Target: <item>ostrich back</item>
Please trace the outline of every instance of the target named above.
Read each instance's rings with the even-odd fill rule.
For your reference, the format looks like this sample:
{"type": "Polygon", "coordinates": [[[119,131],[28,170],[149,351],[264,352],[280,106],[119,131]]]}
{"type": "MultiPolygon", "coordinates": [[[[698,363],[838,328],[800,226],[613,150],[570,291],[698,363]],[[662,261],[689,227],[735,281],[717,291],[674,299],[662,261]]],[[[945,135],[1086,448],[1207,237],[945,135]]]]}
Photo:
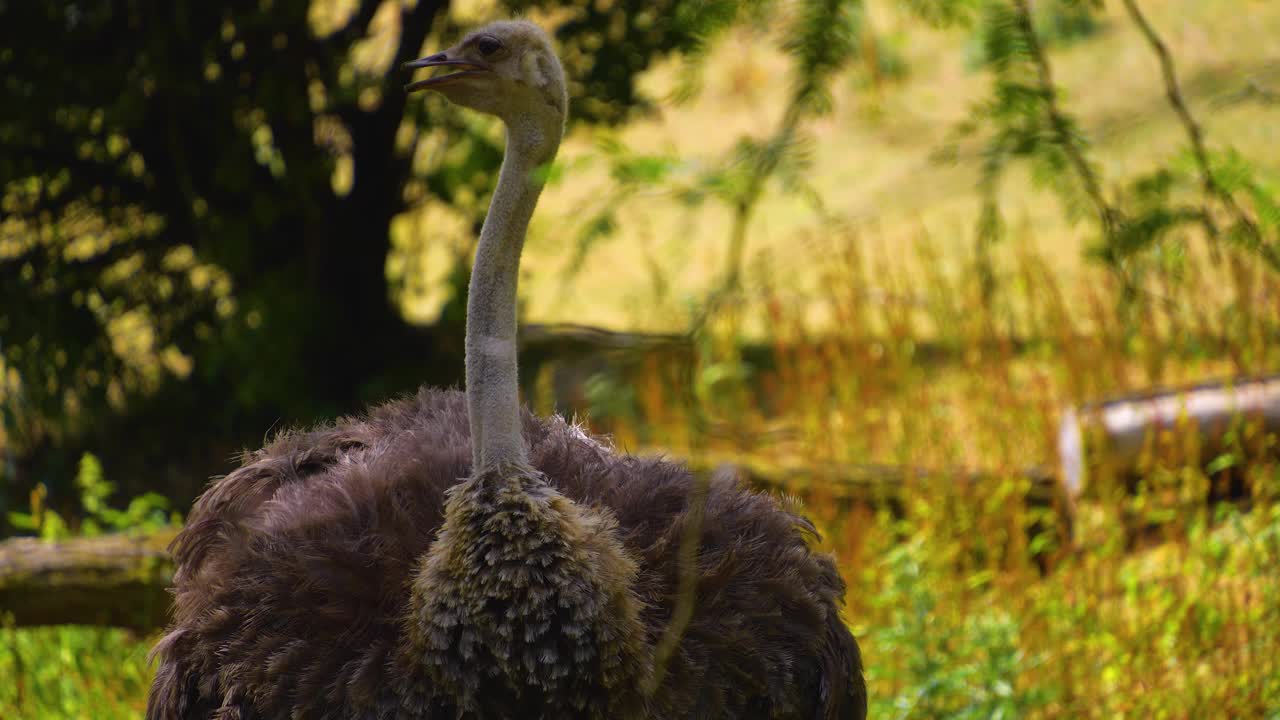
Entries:
{"type": "MultiPolygon", "coordinates": [[[[313,431],[284,433],[204,492],[172,547],[176,562],[174,623],[155,651],[162,658],[149,700],[148,720],[223,718],[456,718],[459,712],[446,699],[435,695],[398,651],[405,641],[412,582],[441,525],[447,490],[469,475],[471,458],[465,397],[461,392],[423,389],[417,395],[313,431]]],[[[572,502],[614,514],[621,543],[640,569],[634,590],[641,603],[640,619],[649,643],[659,646],[677,603],[682,538],[699,533],[693,611],[673,651],[665,655],[661,681],[648,702],[650,716],[701,718],[864,718],[866,699],[857,645],[838,615],[845,588],[830,558],[810,551],[814,527],[775,499],[747,490],[727,472],[712,476],[704,501],[697,501],[697,483],[685,467],[664,460],[619,455],[557,417],[542,419],[525,413],[524,428],[532,465],[572,502]]]]}

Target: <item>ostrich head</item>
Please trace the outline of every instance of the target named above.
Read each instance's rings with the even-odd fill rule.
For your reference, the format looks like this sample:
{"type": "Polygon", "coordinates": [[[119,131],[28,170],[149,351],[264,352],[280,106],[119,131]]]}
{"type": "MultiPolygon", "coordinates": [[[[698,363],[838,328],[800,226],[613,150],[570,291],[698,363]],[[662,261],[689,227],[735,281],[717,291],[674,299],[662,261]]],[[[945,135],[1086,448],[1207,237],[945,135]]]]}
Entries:
{"type": "Polygon", "coordinates": [[[434,90],[458,105],[499,117],[517,134],[530,137],[540,144],[543,156],[553,154],[563,132],[568,109],[568,95],[563,71],[550,39],[540,27],[527,21],[514,20],[494,22],[467,35],[462,41],[446,50],[406,64],[406,69],[443,68],[446,73],[408,84],[405,91],[434,90]]]}

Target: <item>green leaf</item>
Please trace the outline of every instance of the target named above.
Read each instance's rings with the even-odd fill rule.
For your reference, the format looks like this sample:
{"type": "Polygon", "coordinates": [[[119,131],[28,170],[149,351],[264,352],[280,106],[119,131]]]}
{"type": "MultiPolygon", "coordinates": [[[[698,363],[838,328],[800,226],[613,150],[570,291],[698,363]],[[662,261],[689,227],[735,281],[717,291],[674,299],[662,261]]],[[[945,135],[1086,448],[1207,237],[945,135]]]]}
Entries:
{"type": "Polygon", "coordinates": [[[32,514],[12,511],[7,514],[7,518],[10,525],[19,530],[34,531],[38,529],[38,519],[32,514]]]}
{"type": "Polygon", "coordinates": [[[1232,453],[1228,452],[1220,455],[1213,459],[1206,467],[1206,474],[1213,475],[1238,465],[1240,460],[1232,453]]]}

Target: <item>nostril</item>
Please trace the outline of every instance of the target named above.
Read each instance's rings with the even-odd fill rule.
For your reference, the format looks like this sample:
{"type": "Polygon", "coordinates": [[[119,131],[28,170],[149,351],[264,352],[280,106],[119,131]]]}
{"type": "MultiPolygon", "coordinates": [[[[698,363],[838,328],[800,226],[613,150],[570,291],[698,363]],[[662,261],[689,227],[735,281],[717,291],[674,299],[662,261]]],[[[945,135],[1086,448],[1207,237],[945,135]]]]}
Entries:
{"type": "Polygon", "coordinates": [[[404,63],[402,67],[407,70],[411,70],[419,68],[426,67],[448,61],[447,52],[441,52],[430,56],[416,60],[404,63]]]}

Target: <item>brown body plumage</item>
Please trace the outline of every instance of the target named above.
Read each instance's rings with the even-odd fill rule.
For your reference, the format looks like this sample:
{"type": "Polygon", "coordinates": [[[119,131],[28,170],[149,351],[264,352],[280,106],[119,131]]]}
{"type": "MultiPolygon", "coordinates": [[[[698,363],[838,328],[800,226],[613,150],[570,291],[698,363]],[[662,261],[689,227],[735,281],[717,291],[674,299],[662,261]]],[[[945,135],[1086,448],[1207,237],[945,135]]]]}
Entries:
{"type": "Polygon", "coordinates": [[[691,504],[697,482],[684,466],[662,460],[619,455],[558,418],[523,417],[531,464],[540,475],[521,477],[537,494],[508,493],[510,480],[469,476],[471,457],[464,397],[458,392],[423,390],[417,396],[320,430],[284,434],[213,486],[198,502],[174,548],[179,568],[174,627],[157,649],[163,659],[152,694],[149,718],[428,718],[483,717],[826,718],[861,718],[866,712],[858,648],[839,616],[844,587],[830,558],[810,550],[813,526],[772,497],[749,491],[728,473],[711,477],[702,522],[691,504]],[[670,621],[680,576],[676,550],[691,525],[700,526],[694,611],[653,697],[642,697],[654,646],[670,621]],[[492,585],[526,589],[508,605],[480,607],[492,585]],[[504,533],[528,523],[509,543],[504,533]]]}
{"type": "Polygon", "coordinates": [[[680,464],[619,454],[558,418],[536,419],[519,408],[516,380],[516,284],[521,246],[541,188],[539,166],[555,157],[568,106],[562,69],[544,32],[528,22],[501,22],[473,33],[452,49],[410,64],[452,71],[409,87],[437,90],[456,103],[502,118],[509,145],[477,251],[467,309],[467,394],[430,390],[321,430],[283,434],[200,497],[175,545],[175,620],[155,651],[162,659],[149,699],[148,720],[354,719],[641,718],[862,718],[866,700],[857,645],[839,616],[845,588],[830,559],[810,550],[814,527],[775,499],[746,490],[730,474],[713,477],[704,493],[680,464]]]}

